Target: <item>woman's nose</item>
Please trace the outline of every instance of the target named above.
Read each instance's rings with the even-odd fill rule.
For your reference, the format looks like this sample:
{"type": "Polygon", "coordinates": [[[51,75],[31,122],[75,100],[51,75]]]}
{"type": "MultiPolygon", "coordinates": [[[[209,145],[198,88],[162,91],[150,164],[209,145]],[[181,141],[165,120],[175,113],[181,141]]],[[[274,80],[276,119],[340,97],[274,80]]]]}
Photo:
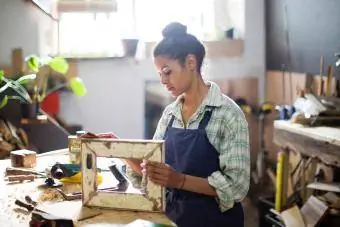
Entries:
{"type": "Polygon", "coordinates": [[[162,74],[160,76],[160,83],[163,84],[167,84],[168,82],[168,77],[166,75],[162,74]]]}

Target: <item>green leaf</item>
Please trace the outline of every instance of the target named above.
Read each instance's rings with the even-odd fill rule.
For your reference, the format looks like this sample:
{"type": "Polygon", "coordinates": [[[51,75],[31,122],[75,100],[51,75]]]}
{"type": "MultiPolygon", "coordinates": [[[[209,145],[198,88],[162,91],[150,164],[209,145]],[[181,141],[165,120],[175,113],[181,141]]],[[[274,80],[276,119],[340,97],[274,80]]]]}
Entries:
{"type": "Polygon", "coordinates": [[[16,80],[16,82],[22,85],[27,83],[28,82],[32,80],[35,80],[36,78],[36,74],[31,74],[23,76],[16,80]]]}
{"type": "Polygon", "coordinates": [[[40,65],[40,61],[39,57],[38,57],[35,55],[32,55],[28,56],[25,60],[27,63],[28,67],[32,70],[36,72],[39,70],[40,65]]]}
{"type": "Polygon", "coordinates": [[[75,95],[80,96],[80,97],[85,95],[87,92],[86,88],[83,82],[79,77],[75,77],[70,80],[70,85],[71,89],[75,95]]]}
{"type": "Polygon", "coordinates": [[[2,81],[5,75],[4,70],[0,70],[0,81],[2,81]]]}
{"type": "Polygon", "coordinates": [[[8,101],[8,97],[6,94],[3,99],[1,101],[0,105],[0,109],[7,105],[8,101]]]}
{"type": "Polygon", "coordinates": [[[68,71],[69,67],[68,63],[64,58],[60,57],[56,57],[54,58],[49,62],[49,66],[55,71],[59,73],[64,74],[68,71]]]}

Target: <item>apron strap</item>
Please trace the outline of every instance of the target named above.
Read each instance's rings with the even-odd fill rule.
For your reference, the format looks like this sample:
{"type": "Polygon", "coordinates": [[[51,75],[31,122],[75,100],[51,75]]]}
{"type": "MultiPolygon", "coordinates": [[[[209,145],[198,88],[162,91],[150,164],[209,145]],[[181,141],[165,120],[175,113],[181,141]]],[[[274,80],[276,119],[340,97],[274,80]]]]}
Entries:
{"type": "Polygon", "coordinates": [[[170,128],[173,124],[175,117],[176,116],[172,115],[170,120],[168,124],[169,127],[170,125],[170,128]]]}
{"type": "Polygon", "coordinates": [[[201,129],[205,129],[209,122],[212,115],[213,109],[212,107],[208,107],[205,112],[203,117],[202,120],[201,120],[198,128],[201,129]]]}

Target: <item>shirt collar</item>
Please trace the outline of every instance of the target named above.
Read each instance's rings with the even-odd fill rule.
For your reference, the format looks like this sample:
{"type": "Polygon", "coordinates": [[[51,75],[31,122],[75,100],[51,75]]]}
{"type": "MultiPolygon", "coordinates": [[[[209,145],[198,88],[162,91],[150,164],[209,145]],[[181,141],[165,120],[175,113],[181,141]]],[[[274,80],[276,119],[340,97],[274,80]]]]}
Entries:
{"type": "MultiPolygon", "coordinates": [[[[202,106],[203,107],[209,106],[210,107],[218,107],[222,105],[223,103],[223,97],[220,89],[218,85],[215,83],[211,81],[205,81],[205,83],[209,86],[209,90],[207,95],[203,101],[202,106]]],[[[180,108],[182,104],[183,96],[184,95],[179,95],[173,104],[171,110],[170,109],[169,114],[173,114],[177,112],[180,113],[180,108]]]]}

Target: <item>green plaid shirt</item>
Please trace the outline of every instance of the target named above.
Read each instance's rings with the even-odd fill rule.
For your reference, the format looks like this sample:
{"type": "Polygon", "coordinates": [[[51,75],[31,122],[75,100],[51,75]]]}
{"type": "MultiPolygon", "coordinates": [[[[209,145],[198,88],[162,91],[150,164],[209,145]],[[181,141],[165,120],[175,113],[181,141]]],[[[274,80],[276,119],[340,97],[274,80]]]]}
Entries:
{"type": "MultiPolygon", "coordinates": [[[[235,201],[239,202],[245,197],[249,189],[250,177],[250,161],[248,124],[242,111],[233,100],[222,94],[219,87],[215,83],[208,81],[210,88],[208,94],[201,105],[193,116],[187,121],[186,129],[197,129],[200,122],[204,115],[206,105],[215,107],[212,113],[212,116],[206,128],[207,135],[210,142],[215,148],[219,152],[220,170],[213,173],[208,177],[208,181],[211,186],[215,188],[218,196],[216,198],[220,205],[220,209],[223,211],[230,209],[233,205],[235,201]]],[[[164,134],[172,115],[176,116],[175,117],[172,127],[183,128],[185,127],[181,116],[182,98],[180,95],[176,101],[166,107],[159,122],[155,133],[153,139],[163,139],[164,134]]]]}

